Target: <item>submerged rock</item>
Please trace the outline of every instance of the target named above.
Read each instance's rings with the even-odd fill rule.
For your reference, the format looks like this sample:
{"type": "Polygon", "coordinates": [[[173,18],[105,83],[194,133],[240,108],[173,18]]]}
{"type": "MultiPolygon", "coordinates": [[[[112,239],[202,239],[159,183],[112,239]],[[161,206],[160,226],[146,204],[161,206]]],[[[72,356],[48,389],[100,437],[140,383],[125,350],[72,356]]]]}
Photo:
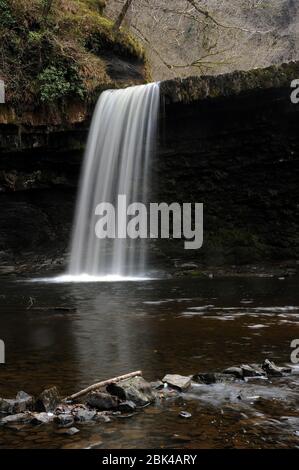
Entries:
{"type": "Polygon", "coordinates": [[[127,401],[120,403],[118,408],[120,412],[125,413],[133,412],[136,411],[136,406],[134,402],[132,401],[127,401]]]}
{"type": "Polygon", "coordinates": [[[56,407],[57,407],[61,400],[61,398],[58,390],[57,387],[51,387],[51,388],[44,390],[37,399],[36,406],[37,411],[43,412],[47,412],[46,413],[55,411],[56,407]]]}
{"type": "Polygon", "coordinates": [[[108,413],[110,412],[97,412],[95,418],[97,421],[107,423],[111,422],[111,419],[108,413]]]}
{"type": "Polygon", "coordinates": [[[207,384],[205,385],[210,385],[218,383],[229,383],[233,382],[237,379],[236,378],[233,374],[225,373],[200,373],[193,376],[193,380],[198,383],[207,384]]]}
{"type": "Polygon", "coordinates": [[[67,429],[63,428],[56,431],[56,434],[67,435],[72,436],[80,432],[76,427],[71,427],[67,429]]]}
{"type": "Polygon", "coordinates": [[[255,378],[266,378],[266,373],[264,369],[260,366],[257,364],[242,364],[241,366],[235,367],[231,367],[224,370],[223,373],[224,374],[232,375],[237,379],[243,380],[255,378]]]}
{"type": "Polygon", "coordinates": [[[34,413],[30,422],[33,425],[37,425],[48,424],[54,421],[54,414],[50,413],[42,412],[40,413],[34,413]]]}
{"type": "Polygon", "coordinates": [[[72,414],[61,414],[57,416],[56,415],[54,419],[55,425],[56,423],[58,427],[65,428],[71,427],[74,423],[74,418],[72,414]]]}
{"type": "Polygon", "coordinates": [[[32,414],[30,412],[28,413],[20,413],[12,415],[10,415],[0,419],[0,425],[9,425],[17,423],[22,424],[26,424],[31,422],[32,418],[32,414]]]}
{"type": "Polygon", "coordinates": [[[0,401],[0,413],[8,414],[12,414],[14,413],[15,401],[14,399],[5,399],[1,398],[0,401]]]}
{"type": "Polygon", "coordinates": [[[118,409],[119,402],[117,398],[106,393],[100,392],[92,392],[87,398],[86,402],[90,407],[95,408],[99,410],[114,410],[118,409]]]}
{"type": "Polygon", "coordinates": [[[180,391],[185,391],[190,387],[191,383],[191,378],[188,376],[184,376],[173,374],[175,375],[169,374],[167,374],[162,380],[162,382],[166,383],[171,387],[179,390],[180,391]]]}
{"type": "Polygon", "coordinates": [[[260,367],[257,365],[253,364],[251,365],[241,365],[241,370],[242,368],[244,378],[251,377],[261,377],[266,375],[264,370],[260,367]]]}
{"type": "Polygon", "coordinates": [[[224,370],[223,369],[223,374],[233,375],[234,377],[238,379],[242,379],[244,378],[244,374],[242,368],[240,367],[230,367],[224,370]]]}
{"type": "Polygon", "coordinates": [[[27,392],[19,391],[15,399],[0,399],[0,413],[11,414],[15,414],[22,413],[29,410],[33,410],[34,404],[34,398],[26,393],[27,392]]]}
{"type": "Polygon", "coordinates": [[[151,382],[150,384],[152,388],[152,389],[157,390],[163,389],[164,385],[162,381],[160,380],[156,380],[158,381],[151,382]]]}
{"type": "Polygon", "coordinates": [[[74,415],[75,421],[82,422],[89,422],[96,418],[97,414],[97,412],[93,410],[81,409],[79,410],[74,412],[74,415]]]}
{"type": "Polygon", "coordinates": [[[138,376],[132,378],[121,381],[117,383],[111,384],[107,386],[107,391],[112,394],[125,401],[130,401],[134,402],[136,406],[145,406],[155,401],[155,396],[153,391],[149,383],[145,381],[142,377],[138,376]]]}

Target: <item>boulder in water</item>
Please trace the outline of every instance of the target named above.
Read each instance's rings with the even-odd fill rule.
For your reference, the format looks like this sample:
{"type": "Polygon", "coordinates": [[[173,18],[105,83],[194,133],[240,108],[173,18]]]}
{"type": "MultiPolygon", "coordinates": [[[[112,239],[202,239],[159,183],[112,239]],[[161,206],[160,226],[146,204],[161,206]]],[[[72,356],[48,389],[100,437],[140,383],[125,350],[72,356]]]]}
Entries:
{"type": "Polygon", "coordinates": [[[43,412],[47,412],[46,413],[55,411],[56,407],[60,403],[61,399],[59,392],[57,388],[58,387],[51,387],[51,388],[44,390],[37,399],[36,406],[37,411],[43,412]]]}
{"type": "Polygon", "coordinates": [[[185,391],[190,387],[191,383],[191,378],[188,376],[184,376],[173,374],[167,374],[162,380],[162,382],[166,383],[171,387],[179,390],[180,391],[185,391]]]}
{"type": "Polygon", "coordinates": [[[193,380],[198,383],[200,383],[208,385],[212,385],[218,383],[229,383],[233,382],[237,379],[236,378],[233,374],[225,373],[199,373],[193,376],[193,380]]]}
{"type": "Polygon", "coordinates": [[[120,403],[118,408],[120,412],[125,413],[131,413],[135,411],[136,411],[136,406],[134,402],[132,401],[126,401],[121,403],[120,403]]]}
{"type": "Polygon", "coordinates": [[[54,420],[55,424],[57,424],[58,427],[65,428],[71,427],[74,423],[74,418],[72,414],[61,414],[56,416],[55,416],[54,420]]]}
{"type": "Polygon", "coordinates": [[[155,396],[153,391],[149,383],[145,381],[142,377],[138,376],[132,378],[121,381],[117,383],[113,383],[107,386],[107,391],[113,395],[124,401],[130,401],[134,402],[136,406],[145,406],[155,401],[155,396]]]}
{"type": "Polygon", "coordinates": [[[253,365],[242,365],[240,366],[243,372],[243,376],[244,378],[257,377],[262,377],[266,375],[264,370],[259,366],[255,364],[251,364],[253,365]]]}
{"type": "Polygon", "coordinates": [[[62,428],[57,431],[56,430],[56,434],[58,434],[72,436],[79,433],[81,431],[75,427],[72,427],[68,428],[62,428]]]}
{"type": "Polygon", "coordinates": [[[17,395],[15,399],[0,399],[0,413],[9,414],[15,414],[22,413],[29,410],[33,410],[34,404],[34,398],[26,393],[22,391],[17,393],[17,395]]]}
{"type": "Polygon", "coordinates": [[[29,412],[25,412],[27,413],[21,413],[10,415],[0,419],[0,425],[9,425],[18,423],[19,424],[25,424],[30,423],[32,419],[32,414],[29,412]]]}
{"type": "Polygon", "coordinates": [[[95,408],[98,410],[114,410],[118,409],[119,402],[117,398],[106,393],[96,391],[89,394],[87,398],[86,402],[90,407],[95,408]]]}
{"type": "Polygon", "coordinates": [[[262,368],[267,375],[269,376],[273,376],[280,377],[286,374],[290,374],[292,371],[292,369],[287,367],[277,367],[275,363],[270,361],[271,360],[266,359],[263,364],[262,367],[262,368]]]}
{"type": "Polygon", "coordinates": [[[82,409],[80,409],[74,413],[75,421],[80,422],[89,422],[96,418],[97,414],[98,413],[94,410],[82,409]]]}
{"type": "Polygon", "coordinates": [[[51,423],[54,419],[54,414],[45,412],[40,412],[42,413],[33,413],[32,418],[30,422],[33,425],[38,425],[47,424],[51,423]]]}

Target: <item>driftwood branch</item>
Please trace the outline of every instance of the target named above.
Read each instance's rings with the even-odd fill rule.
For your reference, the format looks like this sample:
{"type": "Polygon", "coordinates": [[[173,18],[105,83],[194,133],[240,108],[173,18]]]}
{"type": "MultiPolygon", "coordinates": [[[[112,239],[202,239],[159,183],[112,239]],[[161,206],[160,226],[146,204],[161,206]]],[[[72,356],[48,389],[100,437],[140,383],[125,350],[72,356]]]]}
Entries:
{"type": "Polygon", "coordinates": [[[116,383],[120,381],[138,376],[142,376],[142,371],[138,371],[130,373],[124,375],[107,380],[94,384],[64,399],[67,400],[73,400],[85,395],[90,392],[101,388],[111,384],[116,383]]]}

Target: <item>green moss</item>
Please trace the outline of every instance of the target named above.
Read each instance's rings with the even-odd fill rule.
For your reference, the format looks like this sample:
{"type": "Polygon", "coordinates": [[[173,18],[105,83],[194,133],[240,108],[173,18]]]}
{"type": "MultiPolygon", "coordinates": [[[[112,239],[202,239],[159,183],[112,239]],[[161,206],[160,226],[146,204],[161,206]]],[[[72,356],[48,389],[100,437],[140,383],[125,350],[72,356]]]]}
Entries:
{"type": "Polygon", "coordinates": [[[12,27],[15,21],[12,14],[9,4],[7,0],[0,0],[0,26],[5,27],[12,27]]]}
{"type": "Polygon", "coordinates": [[[41,101],[46,102],[51,102],[59,100],[67,96],[72,94],[80,96],[82,99],[84,96],[84,88],[81,81],[77,71],[75,67],[71,69],[58,69],[54,66],[50,66],[43,71],[38,77],[38,79],[40,86],[40,91],[41,101]]]}

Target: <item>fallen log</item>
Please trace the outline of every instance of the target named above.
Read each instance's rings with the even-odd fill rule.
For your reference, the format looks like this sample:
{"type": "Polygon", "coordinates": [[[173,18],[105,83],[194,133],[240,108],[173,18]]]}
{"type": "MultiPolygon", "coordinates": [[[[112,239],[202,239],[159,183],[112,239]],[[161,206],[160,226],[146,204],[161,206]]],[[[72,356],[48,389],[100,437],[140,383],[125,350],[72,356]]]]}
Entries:
{"type": "Polygon", "coordinates": [[[111,384],[115,383],[131,378],[139,376],[142,376],[142,371],[135,371],[137,372],[132,372],[127,374],[103,381],[92,385],[70,396],[65,398],[64,401],[74,400],[82,396],[83,396],[92,391],[94,391],[111,384]]]}

